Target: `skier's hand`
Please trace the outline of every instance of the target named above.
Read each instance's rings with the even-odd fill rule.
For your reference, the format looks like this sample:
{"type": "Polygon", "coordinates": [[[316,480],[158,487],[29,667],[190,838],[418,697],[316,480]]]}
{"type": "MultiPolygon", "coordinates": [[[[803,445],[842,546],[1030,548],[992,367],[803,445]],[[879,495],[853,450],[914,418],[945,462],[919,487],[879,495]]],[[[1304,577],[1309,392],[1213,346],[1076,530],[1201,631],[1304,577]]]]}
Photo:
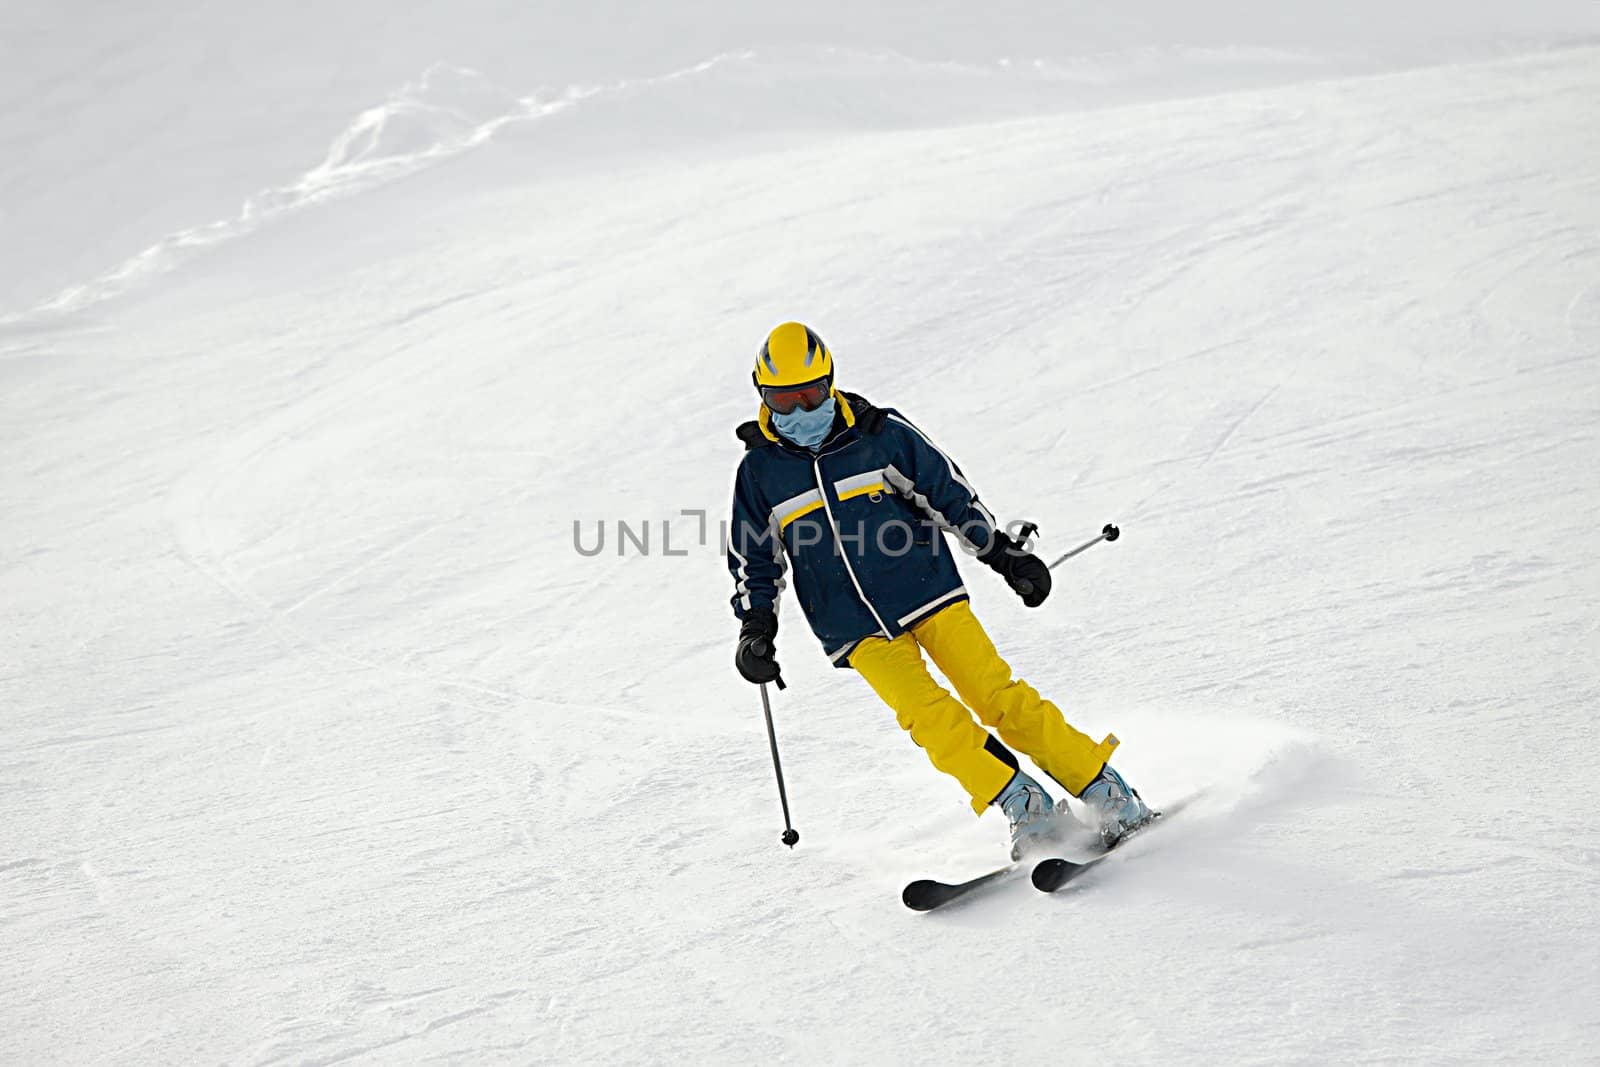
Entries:
{"type": "Polygon", "coordinates": [[[996,531],[994,544],[978,558],[1000,574],[1029,608],[1039,607],[1049,595],[1052,585],[1051,571],[1037,556],[1023,550],[1020,544],[1002,532],[996,531]]]}
{"type": "Polygon", "coordinates": [[[754,684],[763,684],[777,681],[781,672],[775,657],[776,616],[772,612],[756,611],[746,617],[742,625],[734,663],[742,677],[754,684]]]}

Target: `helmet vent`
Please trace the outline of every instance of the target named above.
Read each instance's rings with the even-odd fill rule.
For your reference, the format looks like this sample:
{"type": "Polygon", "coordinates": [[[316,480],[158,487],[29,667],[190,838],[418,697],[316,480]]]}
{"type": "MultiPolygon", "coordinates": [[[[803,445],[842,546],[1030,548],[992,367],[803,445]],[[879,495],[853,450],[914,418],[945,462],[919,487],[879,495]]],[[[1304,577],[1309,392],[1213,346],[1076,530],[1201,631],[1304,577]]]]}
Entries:
{"type": "Polygon", "coordinates": [[[807,326],[805,330],[807,336],[808,344],[805,366],[809,368],[813,363],[815,359],[824,350],[823,341],[807,326]]]}

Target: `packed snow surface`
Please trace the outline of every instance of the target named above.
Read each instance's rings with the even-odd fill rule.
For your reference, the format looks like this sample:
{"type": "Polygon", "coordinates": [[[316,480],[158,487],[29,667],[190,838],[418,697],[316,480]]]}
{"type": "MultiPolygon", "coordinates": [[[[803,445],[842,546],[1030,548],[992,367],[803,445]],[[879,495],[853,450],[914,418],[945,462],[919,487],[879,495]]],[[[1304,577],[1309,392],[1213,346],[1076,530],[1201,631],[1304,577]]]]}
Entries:
{"type": "Polygon", "coordinates": [[[416,5],[97,5],[75,0],[0,15],[0,650],[0,1060],[8,1063],[695,1062],[895,1063],[1589,1061],[1600,1046],[1600,621],[1600,17],[1590,5],[1355,4],[1293,18],[1263,0],[1191,5],[791,5],[416,5]],[[1157,805],[1200,793],[1193,806],[1054,898],[1015,883],[967,906],[919,917],[897,901],[907,879],[976,875],[1004,853],[1004,820],[972,814],[854,674],[829,668],[790,602],[778,644],[790,688],[773,700],[800,846],[786,850],[758,698],[732,671],[731,587],[718,545],[758,341],[784,318],[804,319],[832,343],[842,385],[909,413],[957,460],[1001,517],[1038,521],[1050,559],[1116,521],[1124,535],[1061,566],[1053,599],[1029,612],[985,568],[963,559],[976,609],[1014,665],[1088,731],[1120,736],[1119,768],[1157,805]]]}

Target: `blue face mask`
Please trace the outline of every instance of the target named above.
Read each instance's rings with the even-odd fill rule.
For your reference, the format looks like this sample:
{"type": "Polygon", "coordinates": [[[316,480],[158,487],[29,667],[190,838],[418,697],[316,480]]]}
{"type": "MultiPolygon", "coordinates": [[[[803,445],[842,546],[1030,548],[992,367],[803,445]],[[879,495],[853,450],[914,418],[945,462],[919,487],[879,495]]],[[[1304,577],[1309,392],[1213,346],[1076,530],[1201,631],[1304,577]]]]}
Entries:
{"type": "Polygon", "coordinates": [[[795,444],[807,449],[815,450],[828,435],[833,425],[836,407],[834,398],[830,396],[826,401],[813,411],[806,411],[798,407],[788,414],[772,413],[772,422],[778,433],[795,444]]]}

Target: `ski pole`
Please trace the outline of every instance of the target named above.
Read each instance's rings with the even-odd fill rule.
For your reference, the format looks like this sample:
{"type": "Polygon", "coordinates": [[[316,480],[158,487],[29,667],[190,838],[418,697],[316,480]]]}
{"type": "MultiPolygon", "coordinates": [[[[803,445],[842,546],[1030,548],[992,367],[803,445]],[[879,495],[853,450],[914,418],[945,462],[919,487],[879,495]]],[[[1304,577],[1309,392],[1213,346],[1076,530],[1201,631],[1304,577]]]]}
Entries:
{"type": "Polygon", "coordinates": [[[1108,524],[1104,526],[1100,535],[1080,545],[1066,553],[1049,565],[1049,569],[1053,569],[1061,563],[1083,552],[1102,541],[1112,542],[1117,540],[1120,535],[1120,530],[1115,524],[1108,524]]]}
{"type": "MultiPolygon", "coordinates": [[[[767,684],[762,682],[760,689],[766,725],[785,824],[785,830],[781,838],[781,842],[792,849],[800,839],[798,833],[792,826],[784,779],[778,749],[767,684]]],[[[783,684],[780,678],[777,683],[783,689],[783,684]]]]}
{"type": "MultiPolygon", "coordinates": [[[[1047,569],[1053,570],[1058,565],[1103,541],[1116,541],[1120,535],[1120,530],[1116,525],[1107,523],[1100,535],[1076,547],[1049,564],[1047,569]]],[[[1027,521],[1019,530],[1020,535],[1019,542],[1024,544],[1038,532],[1037,524],[1027,521]]],[[[1025,579],[1019,581],[1017,586],[1019,594],[1026,596],[1033,590],[1033,584],[1025,579]]]]}

